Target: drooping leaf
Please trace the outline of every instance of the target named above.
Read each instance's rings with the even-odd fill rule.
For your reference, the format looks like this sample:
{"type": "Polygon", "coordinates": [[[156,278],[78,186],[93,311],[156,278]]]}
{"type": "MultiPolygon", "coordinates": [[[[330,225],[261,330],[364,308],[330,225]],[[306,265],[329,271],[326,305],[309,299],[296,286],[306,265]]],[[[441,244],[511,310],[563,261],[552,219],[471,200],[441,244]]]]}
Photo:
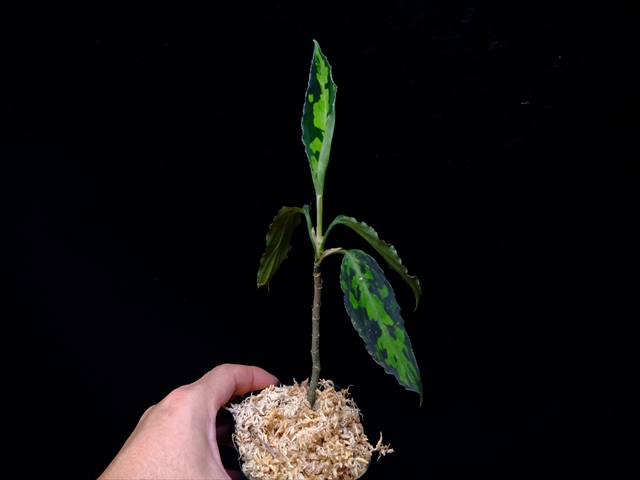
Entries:
{"type": "Polygon", "coordinates": [[[386,372],[395,376],[400,384],[407,389],[418,393],[422,402],[423,392],[419,370],[393,289],[378,264],[371,256],[360,250],[342,250],[344,255],[341,268],[341,284],[344,295],[345,306],[353,325],[365,343],[367,349],[374,360],[384,368],[386,372]]]}
{"type": "Polygon", "coordinates": [[[308,86],[303,109],[302,126],[302,139],[309,161],[314,184],[317,194],[322,194],[325,174],[328,163],[335,122],[335,106],[337,87],[332,78],[332,71],[327,59],[322,53],[318,42],[314,40],[314,51],[311,66],[308,86]]]}
{"type": "Polygon", "coordinates": [[[300,214],[305,214],[310,225],[309,210],[307,205],[303,208],[293,207],[282,207],[274,218],[272,223],[266,236],[267,249],[260,259],[260,264],[257,277],[257,282],[258,288],[263,285],[268,285],[282,263],[287,257],[289,250],[291,249],[290,242],[291,237],[294,230],[300,222],[300,214]]]}
{"type": "Polygon", "coordinates": [[[402,263],[402,261],[393,245],[390,244],[379,238],[378,233],[370,226],[363,222],[358,222],[355,218],[342,215],[338,215],[331,224],[324,235],[324,241],[325,241],[334,225],[341,224],[348,226],[365,239],[383,257],[388,264],[390,268],[399,273],[403,280],[409,285],[413,292],[416,301],[414,310],[417,309],[421,293],[421,287],[417,277],[409,275],[407,269],[402,263]]]}

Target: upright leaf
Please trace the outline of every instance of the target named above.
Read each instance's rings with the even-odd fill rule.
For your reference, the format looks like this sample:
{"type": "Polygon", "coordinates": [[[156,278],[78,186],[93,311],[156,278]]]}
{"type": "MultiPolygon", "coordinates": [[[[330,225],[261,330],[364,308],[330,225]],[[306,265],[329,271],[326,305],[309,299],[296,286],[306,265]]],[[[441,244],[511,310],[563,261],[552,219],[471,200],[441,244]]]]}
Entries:
{"type": "Polygon", "coordinates": [[[390,244],[379,238],[378,233],[370,226],[363,222],[358,222],[355,218],[342,215],[338,215],[334,220],[326,231],[324,238],[325,241],[333,227],[338,224],[342,224],[348,226],[365,239],[385,259],[391,269],[399,273],[403,280],[409,285],[413,292],[416,301],[414,310],[417,309],[421,293],[421,289],[418,277],[409,275],[406,267],[402,264],[402,260],[398,255],[396,249],[390,244]]]}
{"type": "Polygon", "coordinates": [[[342,250],[344,255],[341,268],[341,284],[344,294],[345,306],[355,328],[365,343],[366,347],[372,358],[384,368],[386,372],[395,376],[400,384],[407,389],[418,393],[422,402],[423,391],[418,367],[393,290],[376,261],[364,252],[359,250],[342,250]]]}
{"type": "Polygon", "coordinates": [[[260,260],[260,264],[257,277],[257,282],[258,288],[263,285],[268,285],[283,261],[287,258],[289,250],[291,249],[290,242],[291,237],[294,230],[300,222],[300,214],[305,214],[308,219],[309,214],[307,205],[305,208],[291,207],[282,207],[273,220],[266,237],[267,248],[260,260]]]}
{"type": "Polygon", "coordinates": [[[311,66],[308,86],[303,109],[302,126],[303,133],[302,138],[309,161],[312,175],[317,194],[322,194],[326,169],[329,161],[329,157],[335,122],[335,106],[337,87],[332,78],[332,71],[327,59],[322,53],[318,42],[314,40],[315,46],[311,66]]]}

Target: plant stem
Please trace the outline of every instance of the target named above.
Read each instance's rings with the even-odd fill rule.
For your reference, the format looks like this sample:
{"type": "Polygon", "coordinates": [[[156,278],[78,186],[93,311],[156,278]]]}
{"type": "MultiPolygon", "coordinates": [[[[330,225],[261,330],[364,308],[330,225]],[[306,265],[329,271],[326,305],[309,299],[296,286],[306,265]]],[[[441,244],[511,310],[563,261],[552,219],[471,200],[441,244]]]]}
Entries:
{"type": "Polygon", "coordinates": [[[323,224],[322,220],[323,214],[323,193],[318,194],[316,190],[316,233],[315,237],[316,243],[316,249],[318,257],[322,254],[323,232],[323,224]]]}
{"type": "Polygon", "coordinates": [[[320,265],[314,263],[314,269],[313,273],[314,281],[314,295],[312,311],[312,337],[311,354],[313,363],[309,387],[309,392],[307,398],[312,408],[314,405],[321,367],[319,348],[320,330],[320,312],[321,302],[322,282],[320,265]]]}

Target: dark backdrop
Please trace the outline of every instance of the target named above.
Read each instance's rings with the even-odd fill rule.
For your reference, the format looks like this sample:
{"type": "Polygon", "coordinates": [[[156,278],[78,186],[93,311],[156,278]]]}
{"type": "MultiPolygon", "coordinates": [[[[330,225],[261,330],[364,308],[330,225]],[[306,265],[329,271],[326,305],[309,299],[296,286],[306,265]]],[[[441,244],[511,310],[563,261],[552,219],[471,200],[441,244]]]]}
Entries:
{"type": "MultiPolygon", "coordinates": [[[[632,308],[632,224],[637,224],[636,185],[630,166],[636,133],[631,67],[636,54],[631,12],[610,4],[585,8],[582,2],[535,2],[536,6],[467,1],[429,2],[387,1],[333,5],[277,2],[226,5],[165,3],[63,7],[27,3],[3,16],[3,82],[0,140],[3,190],[11,195],[4,206],[6,296],[3,334],[11,424],[18,427],[10,451],[28,471],[63,472],[68,476],[97,476],[114,456],[146,408],[178,385],[193,381],[220,362],[261,365],[285,382],[307,378],[310,368],[311,250],[303,227],[294,235],[292,252],[268,290],[256,290],[255,277],[269,222],[282,205],[300,206],[313,200],[313,189],[300,136],[300,117],[315,37],[330,60],[338,86],[336,131],[327,179],[325,223],[341,212],[372,224],[384,239],[394,243],[410,272],[420,277],[424,293],[418,311],[412,312],[412,292],[391,272],[421,371],[425,394],[423,406],[371,361],[342,307],[337,258],[326,260],[322,336],[323,376],[351,388],[372,440],[381,431],[397,452],[376,464],[370,478],[579,478],[611,475],[631,451],[624,439],[633,429],[630,392],[632,308]]],[[[354,234],[335,229],[331,246],[366,247],[354,234]]]]}

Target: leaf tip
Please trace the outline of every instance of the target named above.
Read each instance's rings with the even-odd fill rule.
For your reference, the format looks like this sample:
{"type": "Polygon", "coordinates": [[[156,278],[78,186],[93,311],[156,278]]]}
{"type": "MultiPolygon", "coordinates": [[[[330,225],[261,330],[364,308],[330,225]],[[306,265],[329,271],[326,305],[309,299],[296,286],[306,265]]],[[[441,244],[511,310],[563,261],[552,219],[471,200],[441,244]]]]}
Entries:
{"type": "Polygon", "coordinates": [[[270,291],[270,283],[268,282],[262,282],[261,284],[259,280],[257,283],[257,288],[260,289],[261,287],[266,285],[267,286],[267,290],[270,291]]]}

